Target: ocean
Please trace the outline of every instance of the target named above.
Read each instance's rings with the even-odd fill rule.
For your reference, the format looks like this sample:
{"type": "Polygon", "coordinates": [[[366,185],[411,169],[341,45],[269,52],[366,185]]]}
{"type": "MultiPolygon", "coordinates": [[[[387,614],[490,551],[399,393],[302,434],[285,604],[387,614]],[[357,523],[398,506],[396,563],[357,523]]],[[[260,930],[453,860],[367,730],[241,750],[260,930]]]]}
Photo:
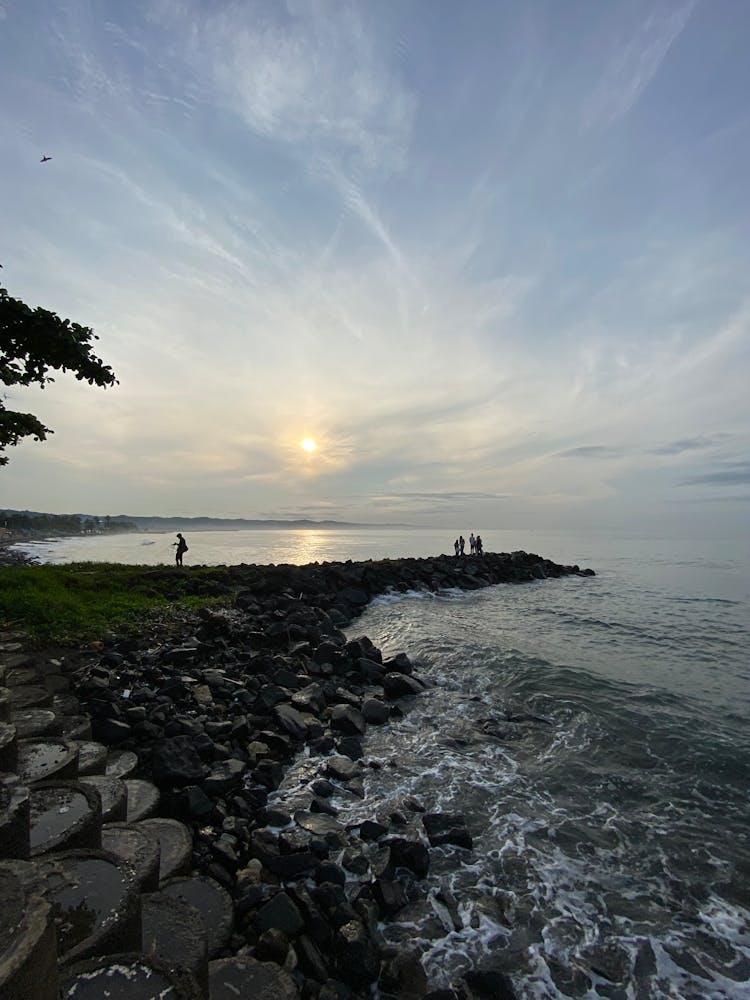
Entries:
{"type": "MultiPolygon", "coordinates": [[[[349,636],[367,634],[387,655],[406,651],[430,686],[401,719],[367,731],[365,757],[378,765],[367,772],[364,800],[340,796],[333,801],[345,823],[402,813],[407,830],[421,830],[415,807],[461,813],[473,835],[474,849],[435,848],[424,902],[407,907],[384,931],[391,940],[418,948],[432,982],[442,983],[475,965],[505,969],[522,998],[750,998],[750,565],[746,548],[734,542],[609,535],[504,531],[484,534],[486,551],[528,550],[559,562],[591,566],[598,575],[494,587],[467,593],[383,595],[348,630],[349,636]]],[[[186,563],[295,562],[430,555],[453,551],[451,533],[371,529],[355,531],[189,533],[186,563]]],[[[45,562],[84,559],[155,563],[172,561],[170,535],[81,538],[33,545],[34,554],[45,562]]],[[[279,795],[296,786],[315,762],[301,756],[288,773],[279,795]]]]}

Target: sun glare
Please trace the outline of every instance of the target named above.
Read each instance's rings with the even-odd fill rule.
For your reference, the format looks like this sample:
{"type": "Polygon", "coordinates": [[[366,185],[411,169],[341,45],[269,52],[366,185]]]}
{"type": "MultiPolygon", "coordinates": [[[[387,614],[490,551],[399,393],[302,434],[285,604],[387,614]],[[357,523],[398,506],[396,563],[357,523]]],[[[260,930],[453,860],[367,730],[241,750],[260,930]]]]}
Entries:
{"type": "Polygon", "coordinates": [[[314,439],[308,437],[301,441],[301,447],[310,454],[315,451],[317,447],[316,443],[314,439]]]}

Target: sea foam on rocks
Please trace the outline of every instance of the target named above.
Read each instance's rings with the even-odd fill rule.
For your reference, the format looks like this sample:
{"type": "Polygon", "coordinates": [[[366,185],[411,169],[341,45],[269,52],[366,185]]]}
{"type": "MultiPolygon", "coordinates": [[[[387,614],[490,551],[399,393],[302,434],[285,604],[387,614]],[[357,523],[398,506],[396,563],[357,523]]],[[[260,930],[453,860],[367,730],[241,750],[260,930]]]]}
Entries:
{"type": "MultiPolygon", "coordinates": [[[[482,557],[406,559],[296,566],[242,566],[218,568],[211,574],[219,586],[234,594],[233,607],[176,619],[149,633],[108,640],[103,650],[78,669],[74,684],[98,739],[138,755],[140,777],[152,780],[162,792],[161,813],[185,821],[193,831],[193,869],[231,894],[234,917],[231,937],[219,957],[246,956],[276,963],[289,974],[302,997],[370,997],[373,983],[380,982],[381,996],[424,996],[428,988],[416,957],[384,948],[377,925],[424,896],[419,882],[429,871],[430,845],[449,843],[471,848],[471,835],[458,817],[425,816],[425,839],[412,841],[398,835],[398,816],[389,827],[373,821],[350,830],[339,823],[329,797],[334,792],[363,797],[366,762],[362,740],[368,725],[382,725],[424,687],[406,653],[387,660],[365,635],[349,641],[342,631],[377,594],[449,588],[475,589],[501,582],[519,582],[593,571],[555,564],[534,554],[486,554],[482,557]],[[309,780],[291,794],[277,795],[287,764],[302,751],[310,758],[309,780]]],[[[205,574],[198,578],[184,569],[185,592],[207,586],[205,574]]]]}

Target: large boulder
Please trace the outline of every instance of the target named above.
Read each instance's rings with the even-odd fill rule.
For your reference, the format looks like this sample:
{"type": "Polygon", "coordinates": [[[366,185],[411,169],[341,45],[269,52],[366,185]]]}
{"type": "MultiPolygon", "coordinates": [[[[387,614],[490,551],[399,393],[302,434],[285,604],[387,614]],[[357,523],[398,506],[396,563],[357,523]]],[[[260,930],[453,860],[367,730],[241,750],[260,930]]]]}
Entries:
{"type": "Polygon", "coordinates": [[[154,781],[162,787],[171,787],[198,784],[202,781],[206,769],[188,736],[177,736],[157,741],[154,745],[152,763],[152,773],[154,781]]]}
{"type": "Polygon", "coordinates": [[[416,695],[420,693],[424,690],[424,685],[414,677],[394,671],[385,674],[382,681],[385,694],[389,699],[395,699],[400,697],[416,695]]]}
{"type": "Polygon", "coordinates": [[[439,812],[441,813],[427,813],[421,818],[431,846],[453,845],[468,849],[472,848],[472,838],[466,826],[463,816],[456,814],[439,812]]]}
{"type": "Polygon", "coordinates": [[[331,710],[330,721],[331,729],[350,735],[361,735],[365,733],[366,725],[362,713],[352,706],[344,704],[333,705],[331,710]]]}

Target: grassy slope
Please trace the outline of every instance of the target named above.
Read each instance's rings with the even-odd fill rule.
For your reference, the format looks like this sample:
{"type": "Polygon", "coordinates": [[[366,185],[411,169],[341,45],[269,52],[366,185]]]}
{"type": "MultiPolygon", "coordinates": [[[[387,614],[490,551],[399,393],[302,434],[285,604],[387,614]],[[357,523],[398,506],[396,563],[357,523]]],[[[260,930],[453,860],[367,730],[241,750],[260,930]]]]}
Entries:
{"type": "Polygon", "coordinates": [[[19,629],[40,642],[79,642],[99,637],[110,630],[136,624],[150,615],[168,608],[190,608],[226,602],[231,589],[215,568],[193,568],[181,570],[173,567],[130,566],[102,563],[75,563],[58,566],[28,566],[0,568],[0,621],[19,629]]]}

